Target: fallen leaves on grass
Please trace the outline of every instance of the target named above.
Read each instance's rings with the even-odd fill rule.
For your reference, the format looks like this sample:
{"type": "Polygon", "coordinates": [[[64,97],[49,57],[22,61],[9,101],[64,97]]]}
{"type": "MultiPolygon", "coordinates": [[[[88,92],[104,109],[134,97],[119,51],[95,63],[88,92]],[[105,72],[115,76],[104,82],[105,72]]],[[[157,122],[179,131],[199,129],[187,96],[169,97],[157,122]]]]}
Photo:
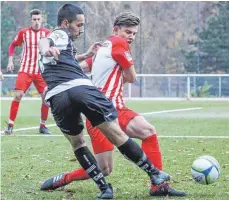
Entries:
{"type": "Polygon", "coordinates": [[[73,199],[73,193],[69,192],[67,193],[63,196],[62,200],[69,200],[73,199]]]}

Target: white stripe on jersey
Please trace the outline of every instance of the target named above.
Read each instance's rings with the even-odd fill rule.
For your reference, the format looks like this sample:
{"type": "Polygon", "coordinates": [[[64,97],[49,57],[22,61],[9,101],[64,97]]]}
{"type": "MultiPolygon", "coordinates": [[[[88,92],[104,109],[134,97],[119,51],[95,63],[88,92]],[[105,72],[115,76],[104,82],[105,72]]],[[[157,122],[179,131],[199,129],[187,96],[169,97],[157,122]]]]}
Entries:
{"type": "MultiPolygon", "coordinates": [[[[46,36],[45,32],[43,31],[41,31],[41,36],[42,38],[46,36]]],[[[40,38],[39,37],[39,39],[40,39],[40,38]]],[[[38,39],[38,41],[39,41],[39,40],[38,39]]]]}
{"type": "MultiPolygon", "coordinates": [[[[38,74],[39,70],[38,57],[39,59],[38,55],[39,56],[38,44],[36,50],[35,48],[36,60],[34,60],[35,64],[35,70],[34,74],[38,74]]],[[[41,37],[42,33],[40,30],[37,34],[37,39],[36,37],[37,45],[41,37]]]]}
{"type": "Polygon", "coordinates": [[[35,69],[31,66],[34,66],[35,54],[35,47],[34,49],[35,41],[35,35],[34,31],[31,31],[31,38],[30,43],[31,41],[31,45],[30,52],[31,50],[30,64],[29,73],[32,74],[33,73],[33,69],[35,69]]]}
{"type": "MultiPolygon", "coordinates": [[[[119,92],[120,93],[121,93],[120,90],[121,92],[123,87],[122,86],[122,81],[123,80],[119,81],[118,85],[113,98],[112,101],[113,101],[116,108],[120,108],[120,110],[123,106],[123,105],[119,103],[121,99],[119,92]],[[113,100],[114,98],[114,102],[113,100]]],[[[120,79],[122,79],[122,75],[121,74],[120,79]]]]}
{"type": "Polygon", "coordinates": [[[116,80],[117,72],[118,74],[119,67],[117,67],[113,76],[109,84],[109,86],[105,94],[106,97],[109,98],[111,93],[116,80]]]}
{"type": "Polygon", "coordinates": [[[118,105],[117,104],[117,108],[121,109],[122,108],[124,104],[123,97],[123,86],[122,88],[121,86],[120,91],[119,97],[118,95],[116,101],[118,105]]]}
{"type": "Polygon", "coordinates": [[[26,44],[27,51],[26,49],[26,55],[25,62],[21,64],[22,70],[24,66],[24,68],[23,72],[27,72],[28,71],[29,63],[29,59],[27,58],[30,58],[30,30],[27,30],[25,36],[27,46],[26,44]]]}

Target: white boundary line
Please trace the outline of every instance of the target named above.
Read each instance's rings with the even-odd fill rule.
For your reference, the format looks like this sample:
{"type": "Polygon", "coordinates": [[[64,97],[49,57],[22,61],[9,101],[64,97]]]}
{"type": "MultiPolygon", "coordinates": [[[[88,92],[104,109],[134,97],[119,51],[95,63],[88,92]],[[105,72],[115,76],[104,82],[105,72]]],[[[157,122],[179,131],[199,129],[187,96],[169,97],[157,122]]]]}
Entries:
{"type": "MultiPolygon", "coordinates": [[[[157,137],[162,138],[169,138],[186,139],[229,139],[229,136],[170,136],[160,135],[157,137]]],[[[2,135],[0,136],[13,137],[62,137],[64,136],[60,134],[58,135],[52,135],[54,134],[48,135],[38,134],[34,135],[33,133],[33,135],[23,134],[16,135],[12,134],[14,135],[2,135]]],[[[85,137],[89,137],[89,135],[84,135],[85,137]]]]}
{"type": "Polygon", "coordinates": [[[197,107],[195,108],[189,108],[181,109],[169,110],[157,111],[153,112],[139,113],[142,115],[150,115],[155,114],[166,113],[177,112],[181,112],[188,111],[199,110],[203,108],[201,107],[197,107]]]}
{"type": "MultiPolygon", "coordinates": [[[[180,112],[189,111],[202,109],[202,107],[197,107],[195,108],[189,108],[181,109],[169,110],[165,110],[152,112],[140,113],[140,115],[145,115],[145,116],[154,114],[167,113],[176,112],[180,112]]],[[[40,128],[37,125],[36,127],[32,127],[24,128],[14,129],[14,132],[29,130],[32,130],[40,128]]],[[[46,125],[46,127],[54,127],[57,125],[55,124],[49,124],[51,125],[46,125]]],[[[3,134],[4,132],[5,131],[1,131],[0,134],[3,134]]]]}
{"type": "MultiPolygon", "coordinates": [[[[37,127],[32,127],[24,128],[14,129],[13,132],[17,132],[21,131],[30,130],[39,129],[39,126],[35,126],[37,127]]],[[[46,127],[54,127],[57,125],[55,124],[49,124],[51,125],[46,125],[46,127]]],[[[3,131],[0,132],[1,134],[5,132],[3,131]]]]}
{"type": "MultiPolygon", "coordinates": [[[[224,101],[228,102],[229,100],[229,98],[227,97],[219,97],[209,98],[211,97],[206,98],[202,97],[200,98],[190,97],[188,100],[187,97],[124,97],[124,100],[135,101],[198,101],[196,102],[201,101],[224,101]]],[[[23,97],[23,101],[39,101],[42,99],[39,97],[23,97]]],[[[12,101],[13,99],[13,97],[0,97],[0,101],[12,101]]]]}

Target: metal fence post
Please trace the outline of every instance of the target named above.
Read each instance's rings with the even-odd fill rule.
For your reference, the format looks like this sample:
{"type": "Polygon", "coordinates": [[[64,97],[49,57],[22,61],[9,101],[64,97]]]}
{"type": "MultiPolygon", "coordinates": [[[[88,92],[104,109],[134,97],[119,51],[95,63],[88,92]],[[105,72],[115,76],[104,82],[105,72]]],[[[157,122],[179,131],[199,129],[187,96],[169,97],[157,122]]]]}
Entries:
{"type": "Polygon", "coordinates": [[[190,91],[190,77],[191,76],[187,75],[187,99],[190,99],[191,96],[190,91]]]}
{"type": "Polygon", "coordinates": [[[130,99],[132,95],[131,94],[131,83],[129,83],[128,86],[128,96],[130,99]]]}
{"type": "Polygon", "coordinates": [[[171,79],[172,78],[168,77],[168,95],[170,98],[171,94],[171,79]]]}
{"type": "Polygon", "coordinates": [[[221,82],[222,84],[221,76],[217,77],[219,78],[219,97],[221,97],[221,82]]]}

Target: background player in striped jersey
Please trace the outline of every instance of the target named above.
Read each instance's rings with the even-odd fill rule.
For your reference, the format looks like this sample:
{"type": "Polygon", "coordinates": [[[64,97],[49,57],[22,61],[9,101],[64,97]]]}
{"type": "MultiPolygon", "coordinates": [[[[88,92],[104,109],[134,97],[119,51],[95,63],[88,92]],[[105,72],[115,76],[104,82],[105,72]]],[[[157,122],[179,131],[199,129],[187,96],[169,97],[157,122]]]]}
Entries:
{"type": "Polygon", "coordinates": [[[42,98],[41,115],[40,125],[39,132],[43,134],[49,134],[51,133],[45,125],[45,121],[47,120],[49,107],[44,103],[43,98],[43,94],[46,88],[46,84],[41,75],[38,64],[38,43],[41,37],[45,37],[51,32],[48,29],[41,27],[42,19],[42,13],[39,9],[34,9],[30,11],[31,21],[31,26],[23,29],[19,31],[15,38],[12,42],[9,47],[9,59],[7,69],[7,71],[13,72],[14,69],[13,58],[15,47],[23,45],[23,49],[20,63],[20,67],[16,81],[14,94],[14,98],[11,105],[9,119],[8,123],[8,127],[5,131],[5,134],[11,134],[13,130],[13,126],[17,115],[20,102],[24,94],[28,89],[33,82],[37,90],[41,95],[42,98]]]}
{"type": "MultiPolygon", "coordinates": [[[[92,63],[92,57],[80,63],[85,73],[91,71],[92,80],[93,84],[103,92],[107,98],[111,99],[118,112],[118,118],[119,124],[123,131],[130,137],[142,140],[142,149],[150,160],[158,169],[162,170],[162,157],[159,146],[155,127],[145,120],[144,117],[133,111],[127,108],[124,102],[122,94],[123,88],[123,84],[126,82],[133,83],[136,79],[135,69],[131,54],[130,45],[134,40],[137,32],[140,19],[134,14],[129,12],[125,12],[117,16],[114,23],[113,33],[102,45],[97,52],[92,63]]],[[[108,140],[98,128],[92,126],[88,119],[86,121],[86,127],[91,139],[94,152],[96,154],[96,158],[105,175],[109,175],[111,173],[113,166],[113,161],[112,150],[114,149],[114,145],[108,140]]],[[[69,173],[65,173],[62,179],[54,185],[50,185],[50,189],[54,189],[67,184],[73,181],[88,179],[89,177],[82,167],[81,169],[76,170],[69,173]]],[[[152,185],[150,192],[150,196],[159,196],[163,195],[178,196],[185,196],[185,192],[176,190],[172,188],[166,183],[159,186],[152,185]]]]}

